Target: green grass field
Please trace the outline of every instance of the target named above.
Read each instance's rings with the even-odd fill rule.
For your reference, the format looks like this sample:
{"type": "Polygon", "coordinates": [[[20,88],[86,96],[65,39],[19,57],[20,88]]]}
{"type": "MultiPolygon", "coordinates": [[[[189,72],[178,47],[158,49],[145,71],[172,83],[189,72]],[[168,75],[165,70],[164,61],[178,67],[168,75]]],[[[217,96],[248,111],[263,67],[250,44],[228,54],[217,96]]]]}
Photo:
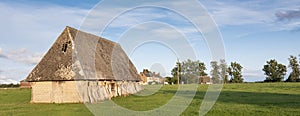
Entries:
{"type": "Polygon", "coordinates": [[[0,89],[0,115],[7,116],[14,115],[12,116],[19,115],[28,115],[32,116],[51,115],[76,115],[80,116],[85,115],[93,115],[89,111],[85,106],[84,104],[29,104],[31,92],[30,94],[30,89],[9,89],[3,90],[5,89],[0,89]]]}
{"type": "MultiPolygon", "coordinates": [[[[300,115],[300,83],[244,83],[242,84],[226,84],[223,88],[218,100],[211,110],[206,115],[262,115],[300,115]]],[[[86,108],[84,104],[30,104],[30,90],[26,89],[0,89],[0,115],[81,115],[92,115],[92,113],[86,108]]],[[[178,86],[164,85],[159,91],[152,95],[146,96],[138,96],[134,95],[126,97],[117,97],[112,100],[119,105],[132,110],[141,111],[149,110],[157,108],[167,103],[173,96],[176,93],[178,86]]],[[[190,105],[184,111],[181,115],[198,115],[201,103],[203,99],[208,86],[209,85],[199,85],[198,90],[190,105]]],[[[147,86],[145,91],[149,91],[155,86],[147,86]]]]}

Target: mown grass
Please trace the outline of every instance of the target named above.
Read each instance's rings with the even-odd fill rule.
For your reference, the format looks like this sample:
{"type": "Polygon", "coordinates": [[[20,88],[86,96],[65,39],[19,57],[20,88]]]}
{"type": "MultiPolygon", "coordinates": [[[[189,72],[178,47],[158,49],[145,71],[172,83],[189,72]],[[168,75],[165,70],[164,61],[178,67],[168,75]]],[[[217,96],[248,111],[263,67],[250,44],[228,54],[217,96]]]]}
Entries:
{"type": "MultiPolygon", "coordinates": [[[[244,83],[242,84],[226,84],[223,88],[218,100],[212,108],[207,114],[208,115],[257,115],[295,115],[300,115],[300,83],[244,83]]],[[[92,115],[92,113],[86,108],[84,104],[30,104],[30,89],[0,89],[0,115],[71,115],[92,115]]],[[[159,89],[156,93],[146,96],[134,95],[126,97],[119,97],[111,99],[117,104],[131,110],[144,111],[154,109],[159,107],[169,102],[169,101],[177,91],[178,86],[174,85],[166,85],[159,89]]],[[[208,85],[199,85],[195,96],[191,103],[184,111],[181,115],[187,116],[194,115],[199,115],[200,106],[206,92],[208,85]]],[[[147,86],[145,92],[154,90],[155,86],[147,86]]]]}
{"type": "MultiPolygon", "coordinates": [[[[275,115],[300,115],[300,83],[244,83],[242,84],[228,84],[224,85],[221,93],[216,103],[210,111],[205,115],[218,115],[222,116],[227,115],[275,115]]],[[[131,96],[124,98],[120,97],[113,99],[117,104],[130,109],[140,111],[153,109],[158,108],[166,103],[176,92],[178,86],[164,86],[161,90],[154,94],[146,97],[136,96],[131,96]]],[[[180,115],[190,116],[191,115],[199,115],[200,106],[205,95],[208,85],[199,85],[197,92],[188,108],[180,115]]]]}
{"type": "Polygon", "coordinates": [[[178,87],[179,86],[164,85],[166,86],[149,85],[144,88],[144,96],[143,93],[126,97],[121,97],[113,98],[112,100],[117,104],[128,109],[130,109],[138,111],[145,111],[154,109],[159,107],[167,103],[174,95],[175,94],[178,87]],[[154,90],[158,90],[156,88],[160,89],[157,91],[154,90]],[[151,94],[152,93],[154,94],[151,94]]]}
{"type": "Polygon", "coordinates": [[[248,84],[229,84],[224,87],[217,102],[210,112],[208,112],[208,115],[264,115],[264,116],[268,115],[272,116],[277,115],[300,115],[300,83],[258,83],[260,84],[254,83],[248,84]]]}
{"type": "Polygon", "coordinates": [[[61,116],[70,115],[74,116],[93,115],[89,111],[85,106],[84,104],[32,104],[28,102],[30,102],[30,98],[31,92],[30,94],[30,89],[0,89],[0,115],[3,116],[21,116],[26,115],[35,116],[39,116],[44,115],[42,116],[57,115],[61,116]]]}

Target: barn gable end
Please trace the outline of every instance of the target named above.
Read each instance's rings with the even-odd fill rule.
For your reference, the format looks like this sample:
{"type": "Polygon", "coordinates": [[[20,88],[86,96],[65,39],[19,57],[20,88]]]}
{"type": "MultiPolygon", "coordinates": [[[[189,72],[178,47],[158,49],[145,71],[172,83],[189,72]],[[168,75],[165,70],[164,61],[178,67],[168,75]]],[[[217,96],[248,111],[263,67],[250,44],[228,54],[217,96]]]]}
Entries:
{"type": "Polygon", "coordinates": [[[70,27],[66,27],[45,55],[24,81],[30,83],[32,90],[32,95],[31,102],[36,103],[67,103],[90,102],[96,102],[114,97],[124,95],[133,94],[143,89],[138,84],[141,79],[135,67],[119,44],[91,34],[74,29],[70,27]]]}
{"type": "Polygon", "coordinates": [[[41,60],[28,76],[25,81],[29,81],[30,82],[35,81],[64,80],[73,80],[72,77],[71,73],[70,73],[72,69],[72,57],[73,49],[71,49],[73,45],[72,44],[72,40],[69,34],[68,26],[60,35],[57,40],[56,40],[52,46],[41,60]],[[69,74],[70,75],[62,75],[62,72],[69,74]]]}

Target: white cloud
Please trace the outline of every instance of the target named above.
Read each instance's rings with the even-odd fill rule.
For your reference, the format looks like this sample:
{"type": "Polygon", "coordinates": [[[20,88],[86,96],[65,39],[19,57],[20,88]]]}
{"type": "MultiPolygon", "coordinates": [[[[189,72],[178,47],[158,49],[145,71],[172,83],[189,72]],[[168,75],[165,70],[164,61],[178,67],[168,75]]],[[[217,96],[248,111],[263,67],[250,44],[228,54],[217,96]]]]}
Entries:
{"type": "Polygon", "coordinates": [[[248,82],[263,81],[265,78],[264,73],[260,70],[244,69],[242,73],[244,80],[244,81],[248,82]]]}
{"type": "Polygon", "coordinates": [[[0,39],[1,43],[0,52],[0,63],[3,67],[1,68],[0,83],[15,83],[26,78],[29,72],[33,67],[33,65],[39,62],[43,55],[48,49],[65,27],[66,26],[71,26],[77,28],[80,26],[81,22],[89,10],[85,9],[75,8],[63,6],[59,6],[43,4],[39,5],[33,4],[24,4],[13,2],[10,4],[0,1],[0,12],[1,16],[0,21],[0,31],[1,35],[0,39]]]}
{"type": "Polygon", "coordinates": [[[11,84],[11,83],[15,84],[20,83],[18,81],[5,77],[7,76],[0,75],[0,84],[11,84]]]}
{"type": "Polygon", "coordinates": [[[242,73],[244,77],[250,77],[248,78],[257,77],[264,77],[264,75],[262,71],[260,70],[250,70],[244,69],[243,73],[242,73]]]}
{"type": "MultiPolygon", "coordinates": [[[[217,24],[222,27],[229,26],[243,26],[243,28],[247,28],[247,26],[255,26],[256,30],[265,31],[281,31],[285,30],[289,31],[291,30],[298,29],[300,26],[298,23],[294,21],[282,23],[278,23],[278,13],[283,11],[285,9],[284,11],[291,11],[294,10],[295,12],[290,13],[288,14],[292,14],[293,17],[296,17],[295,14],[298,15],[297,13],[295,9],[299,9],[300,2],[296,0],[293,0],[289,1],[275,1],[271,3],[263,1],[245,1],[241,2],[235,1],[201,1],[216,21],[217,24]],[[251,6],[248,5],[251,4],[251,6]]],[[[281,18],[286,18],[283,16],[281,16],[281,18]]],[[[287,16],[291,17],[291,15],[287,16]]]]}
{"type": "Polygon", "coordinates": [[[0,55],[2,54],[4,57],[5,58],[21,63],[28,64],[37,64],[39,62],[43,55],[42,53],[32,53],[27,50],[28,49],[22,48],[20,49],[9,51],[4,53],[1,52],[0,55]]]}
{"type": "Polygon", "coordinates": [[[1,41],[5,45],[10,47],[10,48],[22,46],[49,46],[49,43],[53,42],[56,38],[61,32],[65,26],[71,26],[79,28],[82,20],[88,11],[89,10],[83,9],[75,8],[59,6],[49,6],[41,5],[43,6],[13,3],[11,4],[5,3],[0,3],[0,15],[1,13],[0,23],[1,41]]]}
{"type": "MultiPolygon", "coordinates": [[[[0,41],[4,43],[6,48],[13,49],[8,51],[0,49],[0,58],[6,57],[14,61],[26,64],[34,64],[38,62],[44,53],[60,33],[66,25],[74,26],[78,28],[86,15],[90,12],[86,9],[74,8],[62,6],[34,6],[18,4],[6,4],[0,2],[0,12],[1,16],[0,21],[0,28],[1,36],[0,41]],[[18,49],[20,48],[27,48],[25,49],[18,49]]],[[[210,12],[216,21],[218,25],[225,26],[229,26],[258,25],[265,24],[267,29],[278,29],[277,26],[284,30],[296,29],[300,24],[297,22],[292,22],[273,24],[276,18],[274,14],[277,10],[285,7],[294,8],[298,5],[295,1],[282,2],[270,5],[262,5],[261,1],[241,2],[231,3],[220,1],[209,1],[209,3],[204,5],[210,12]]],[[[127,27],[130,25],[145,21],[150,19],[163,18],[168,18],[173,21],[177,21],[184,33],[195,33],[196,30],[192,28],[181,25],[187,23],[181,20],[182,17],[177,17],[170,14],[159,14],[162,12],[156,12],[146,9],[139,12],[134,12],[122,17],[122,20],[117,21],[113,24],[111,26],[115,28],[122,28],[127,27]]],[[[82,28],[86,31],[97,34],[100,31],[98,27],[106,25],[105,20],[109,20],[113,18],[112,14],[125,9],[121,7],[113,7],[111,8],[103,8],[104,10],[97,12],[90,18],[86,20],[86,27],[82,28]]],[[[171,32],[163,28],[159,29],[154,29],[149,31],[155,31],[161,35],[167,38],[173,38],[175,31],[171,32]]],[[[255,77],[262,76],[261,72],[249,71],[245,71],[244,76],[255,77]]],[[[184,8],[189,8],[189,4],[182,2],[172,2],[173,7],[184,8]]],[[[191,15],[199,15],[199,12],[196,12],[191,9],[190,10],[191,15]]],[[[209,27],[209,25],[204,25],[204,27],[209,27]]],[[[116,38],[108,38],[112,40],[116,38]]]]}
{"type": "Polygon", "coordinates": [[[299,30],[300,26],[300,22],[289,22],[284,24],[280,24],[277,26],[279,26],[281,30],[289,30],[290,31],[299,30]]]}
{"type": "Polygon", "coordinates": [[[2,48],[0,46],[0,58],[4,58],[12,60],[20,63],[29,64],[36,64],[41,58],[43,54],[54,41],[64,28],[67,26],[79,27],[84,16],[88,13],[88,9],[82,9],[62,6],[48,5],[38,5],[20,4],[16,2],[9,4],[4,2],[0,2],[0,12],[1,16],[0,21],[1,28],[0,26],[1,37],[0,39],[2,48]],[[5,48],[5,50],[1,49],[5,48]]]}
{"type": "Polygon", "coordinates": [[[141,9],[134,11],[134,10],[127,13],[121,14],[118,20],[117,20],[110,26],[118,28],[122,27],[126,27],[141,23],[142,22],[143,24],[143,22],[155,19],[157,19],[166,17],[165,15],[157,13],[155,11],[148,8],[144,8],[146,9],[141,9]]]}
{"type": "Polygon", "coordinates": [[[1,47],[0,50],[0,58],[5,58],[7,57],[3,54],[2,49],[1,47]]]}
{"type": "MultiPolygon", "coordinates": [[[[195,13],[195,9],[189,9],[190,2],[183,1],[171,2],[157,2],[157,1],[149,3],[151,1],[142,1],[148,6],[142,7],[136,9],[130,10],[132,8],[125,6],[127,5],[118,6],[118,4],[110,4],[106,6],[101,6],[97,7],[89,12],[88,17],[84,21],[82,29],[95,34],[99,34],[101,27],[106,27],[108,22],[112,21],[109,27],[113,29],[128,28],[135,25],[142,24],[149,21],[156,21],[161,22],[168,23],[179,29],[183,29],[184,33],[192,33],[199,32],[193,27],[193,23],[189,21],[196,21],[200,25],[203,32],[207,32],[214,29],[210,22],[210,19],[206,17],[207,15],[200,11],[195,13]],[[165,6],[169,6],[170,9],[159,8],[155,7],[150,7],[147,5],[151,5],[155,6],[160,5],[165,6]],[[182,10],[185,14],[180,14],[182,10]],[[186,15],[192,17],[182,17],[186,15]],[[185,8],[183,9],[176,9],[174,8],[185,8]],[[190,20],[185,18],[192,18],[190,20]],[[175,10],[174,12],[171,10],[175,10]],[[119,15],[119,17],[116,16],[119,15]]],[[[113,31],[115,35],[118,35],[115,31],[113,31]]],[[[122,32],[117,32],[118,33],[122,32]]]]}
{"type": "MultiPolygon", "coordinates": [[[[165,19],[172,16],[165,11],[163,11],[158,9],[146,7],[142,7],[137,9],[129,10],[128,9],[123,7],[111,6],[107,8],[106,7],[104,8],[99,6],[91,11],[87,16],[81,28],[86,31],[91,32],[95,34],[99,34],[101,27],[105,28],[110,29],[109,31],[117,29],[127,29],[133,26],[137,25],[142,24],[149,21],[156,21],[161,19],[165,19]]],[[[171,18],[167,19],[170,20],[174,20],[175,22],[175,19],[171,18]]],[[[115,31],[114,34],[116,33],[115,31]]]]}
{"type": "MultiPolygon", "coordinates": [[[[238,25],[258,24],[273,22],[273,15],[271,12],[270,14],[268,10],[259,10],[255,9],[255,7],[250,8],[241,2],[233,3],[226,2],[212,1],[213,2],[205,3],[204,3],[206,7],[214,18],[219,26],[238,25]]],[[[250,4],[255,4],[254,1],[251,3],[247,3],[250,4]]]]}

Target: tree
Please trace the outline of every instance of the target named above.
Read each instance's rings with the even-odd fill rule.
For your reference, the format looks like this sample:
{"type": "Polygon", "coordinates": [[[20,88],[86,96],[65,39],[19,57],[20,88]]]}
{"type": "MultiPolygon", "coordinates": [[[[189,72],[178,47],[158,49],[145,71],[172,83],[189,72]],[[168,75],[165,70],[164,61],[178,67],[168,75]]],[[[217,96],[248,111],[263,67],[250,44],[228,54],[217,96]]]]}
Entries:
{"type": "Polygon", "coordinates": [[[291,55],[289,59],[288,57],[289,62],[289,66],[288,67],[292,69],[292,71],[288,77],[289,78],[285,81],[290,82],[297,82],[295,81],[299,80],[300,73],[299,64],[297,60],[297,58],[298,57],[294,56],[291,55]]]}
{"type": "Polygon", "coordinates": [[[199,80],[198,79],[199,76],[206,76],[207,74],[205,72],[206,68],[204,63],[199,61],[200,60],[194,61],[193,61],[189,59],[183,62],[182,63],[182,77],[184,82],[187,83],[198,83],[199,80]]]}
{"type": "Polygon", "coordinates": [[[230,82],[235,83],[242,83],[244,79],[242,77],[242,73],[241,71],[243,67],[238,63],[236,62],[231,62],[230,66],[228,68],[228,72],[231,77],[230,82]]]}
{"type": "Polygon", "coordinates": [[[182,65],[179,61],[179,59],[176,63],[176,66],[172,69],[171,73],[173,76],[173,80],[176,80],[176,83],[179,84],[181,79],[182,69],[182,65]],[[174,79],[175,78],[177,79],[174,79]]]}
{"type": "Polygon", "coordinates": [[[211,63],[211,73],[210,71],[211,74],[213,83],[221,83],[220,76],[219,68],[220,68],[217,61],[211,61],[210,65],[211,63]]]}
{"type": "Polygon", "coordinates": [[[226,61],[223,59],[221,60],[220,61],[220,74],[222,75],[220,75],[222,78],[224,82],[224,83],[228,83],[228,76],[227,72],[228,72],[226,61]]]}
{"type": "Polygon", "coordinates": [[[286,68],[286,66],[277,62],[275,59],[271,59],[269,62],[268,60],[266,66],[265,64],[262,70],[265,72],[266,77],[265,82],[279,82],[283,81],[283,79],[287,71],[286,68]]]}
{"type": "Polygon", "coordinates": [[[178,71],[178,67],[177,66],[173,68],[171,72],[171,73],[173,76],[173,78],[176,78],[177,81],[173,84],[177,83],[175,84],[179,84],[178,77],[179,79],[179,77],[178,73],[179,75],[178,71]]]}
{"type": "Polygon", "coordinates": [[[166,77],[166,82],[168,82],[170,84],[176,84],[177,82],[177,78],[173,77],[166,77]]]}
{"type": "Polygon", "coordinates": [[[175,64],[178,64],[172,69],[171,74],[174,76],[172,77],[181,78],[179,79],[181,82],[188,83],[198,83],[198,76],[206,76],[207,74],[205,72],[206,68],[204,63],[199,61],[200,60],[194,61],[193,61],[189,59],[185,61],[184,60],[181,64],[179,61],[175,64]]]}
{"type": "Polygon", "coordinates": [[[196,64],[198,64],[197,71],[199,72],[199,76],[207,76],[207,73],[205,72],[206,68],[205,64],[203,62],[197,61],[196,64]]]}

